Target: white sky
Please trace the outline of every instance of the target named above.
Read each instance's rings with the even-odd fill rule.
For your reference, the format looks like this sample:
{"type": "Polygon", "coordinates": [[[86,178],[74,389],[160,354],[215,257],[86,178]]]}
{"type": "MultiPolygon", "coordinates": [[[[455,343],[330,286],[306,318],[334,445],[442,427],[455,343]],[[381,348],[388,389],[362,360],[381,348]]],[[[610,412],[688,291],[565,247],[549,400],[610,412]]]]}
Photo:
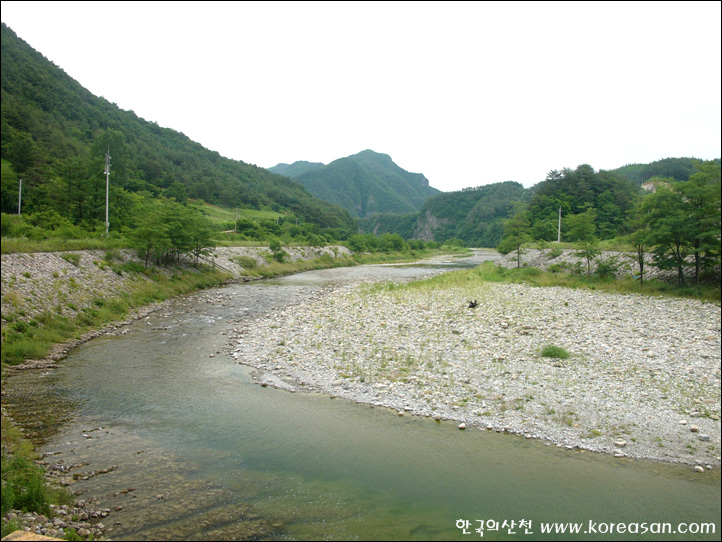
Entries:
{"type": "Polygon", "coordinates": [[[145,119],[176,130],[224,156],[265,167],[302,160],[326,163],[368,149],[387,154],[404,170],[423,173],[433,187],[446,191],[510,180],[529,187],[545,179],[547,172],[586,163],[598,170],[674,157],[719,158],[721,154],[721,2],[378,2],[1,2],[1,20],[33,47],[92,92],[145,119]]]}

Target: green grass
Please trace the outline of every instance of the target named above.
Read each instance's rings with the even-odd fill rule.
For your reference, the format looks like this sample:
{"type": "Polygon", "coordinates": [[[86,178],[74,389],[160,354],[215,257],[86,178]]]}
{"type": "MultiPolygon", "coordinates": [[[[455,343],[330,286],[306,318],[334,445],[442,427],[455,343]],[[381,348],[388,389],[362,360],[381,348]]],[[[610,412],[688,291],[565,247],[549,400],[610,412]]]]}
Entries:
{"type": "MultiPolygon", "coordinates": [[[[76,316],[72,318],[46,311],[30,322],[18,321],[12,324],[3,326],[3,347],[0,355],[3,365],[15,365],[29,359],[40,359],[45,357],[53,345],[77,338],[85,332],[125,318],[131,310],[178,295],[189,293],[193,291],[219,285],[228,280],[228,275],[218,271],[207,271],[200,273],[195,272],[177,273],[171,278],[158,273],[143,274],[152,277],[152,281],[138,281],[130,292],[111,298],[98,298],[92,301],[92,306],[80,310],[76,316]]],[[[13,319],[12,315],[2,315],[6,320],[13,319]]]]}
{"type": "Polygon", "coordinates": [[[219,223],[235,222],[238,212],[241,218],[247,218],[255,220],[275,220],[283,215],[280,213],[268,210],[240,209],[237,212],[236,208],[226,208],[204,203],[200,208],[204,215],[213,221],[219,223]]]}
{"type": "Polygon", "coordinates": [[[457,272],[473,274],[480,280],[491,282],[502,282],[525,283],[533,286],[579,288],[623,294],[638,294],[658,296],[681,297],[713,302],[719,302],[721,298],[720,287],[689,285],[680,286],[655,280],[645,281],[644,285],[630,278],[616,280],[584,275],[545,272],[537,268],[530,267],[509,269],[498,266],[492,262],[486,262],[471,270],[457,272]]]}
{"type": "Polygon", "coordinates": [[[548,345],[543,347],[541,351],[541,356],[550,358],[559,359],[567,359],[571,356],[564,348],[553,345],[548,345]]]}
{"type": "Polygon", "coordinates": [[[0,250],[1,254],[20,253],[45,252],[57,252],[81,250],[109,250],[127,248],[127,243],[122,239],[115,238],[107,239],[94,239],[92,238],[64,240],[59,238],[53,238],[42,240],[31,240],[26,238],[6,237],[0,238],[0,250]]]}
{"type": "MultiPolygon", "coordinates": [[[[46,484],[43,469],[34,462],[38,457],[31,444],[23,438],[20,430],[7,419],[3,417],[1,430],[2,446],[1,467],[2,477],[1,512],[3,516],[12,509],[16,509],[26,512],[35,512],[50,516],[50,505],[72,504],[73,497],[70,493],[59,486],[46,484]]],[[[11,529],[15,530],[16,526],[3,527],[2,537],[6,536],[11,529]]]]}

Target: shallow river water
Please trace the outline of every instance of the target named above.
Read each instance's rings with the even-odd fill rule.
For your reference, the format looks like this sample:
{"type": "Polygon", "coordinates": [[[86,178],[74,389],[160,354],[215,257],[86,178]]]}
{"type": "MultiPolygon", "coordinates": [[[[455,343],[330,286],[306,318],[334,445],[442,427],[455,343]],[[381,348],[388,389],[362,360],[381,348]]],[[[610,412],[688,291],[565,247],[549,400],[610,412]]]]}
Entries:
{"type": "Polygon", "coordinates": [[[228,356],[230,331],[241,323],[315,293],[320,288],[365,277],[426,276],[455,267],[448,263],[431,266],[370,266],[310,272],[279,279],[223,287],[176,299],[163,309],[124,328],[125,333],[97,338],[74,350],[59,368],[49,372],[27,371],[9,380],[8,403],[40,404],[51,413],[42,450],[68,465],[81,465],[70,472],[89,473],[111,468],[111,472],[77,480],[71,487],[113,511],[105,522],[114,540],[349,539],[374,540],[610,540],[718,540],[720,524],[720,471],[699,475],[686,466],[613,458],[605,455],[566,450],[513,435],[475,430],[460,431],[456,424],[417,418],[311,393],[292,393],[254,384],[249,370],[228,356]],[[674,531],[710,529],[701,523],[714,523],[715,534],[682,534],[674,531]],[[579,524],[579,534],[558,534],[556,530],[579,524]],[[480,519],[484,521],[483,537],[477,530],[480,519]],[[545,524],[556,532],[544,533],[545,524]]]}

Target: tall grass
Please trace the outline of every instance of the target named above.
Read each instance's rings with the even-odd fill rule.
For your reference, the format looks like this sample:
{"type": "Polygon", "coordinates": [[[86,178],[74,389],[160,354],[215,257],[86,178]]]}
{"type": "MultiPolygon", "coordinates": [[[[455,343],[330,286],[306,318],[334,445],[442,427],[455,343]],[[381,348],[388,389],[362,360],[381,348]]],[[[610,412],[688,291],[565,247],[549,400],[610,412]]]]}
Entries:
{"type": "MultiPolygon", "coordinates": [[[[0,507],[3,516],[12,509],[16,509],[26,512],[35,512],[50,516],[50,504],[70,504],[73,499],[69,492],[58,486],[46,484],[43,469],[38,465],[34,463],[38,456],[29,442],[22,438],[21,432],[8,419],[2,417],[2,452],[1,459],[2,487],[0,507]]],[[[3,530],[2,536],[9,534],[3,530]]]]}

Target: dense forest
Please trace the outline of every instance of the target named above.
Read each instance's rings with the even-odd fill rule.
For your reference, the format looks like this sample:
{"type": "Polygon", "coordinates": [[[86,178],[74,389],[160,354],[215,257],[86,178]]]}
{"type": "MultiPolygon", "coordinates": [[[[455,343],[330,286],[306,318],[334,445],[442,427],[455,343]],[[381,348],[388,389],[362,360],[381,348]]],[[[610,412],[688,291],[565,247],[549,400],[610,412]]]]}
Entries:
{"type": "Polygon", "coordinates": [[[3,213],[16,213],[18,209],[18,186],[22,179],[22,208],[24,213],[44,213],[88,230],[102,229],[105,222],[105,153],[111,155],[110,230],[117,232],[130,225],[133,209],[154,199],[165,198],[183,204],[192,199],[231,207],[272,210],[284,215],[293,215],[294,222],[313,224],[317,230],[331,229],[334,236],[348,236],[356,231],[355,220],[340,207],[311,196],[303,186],[286,176],[274,174],[263,168],[226,158],[201,146],[175,130],[161,127],[92,94],[19,38],[3,23],[2,28],[2,199],[0,203],[3,213]]]}

